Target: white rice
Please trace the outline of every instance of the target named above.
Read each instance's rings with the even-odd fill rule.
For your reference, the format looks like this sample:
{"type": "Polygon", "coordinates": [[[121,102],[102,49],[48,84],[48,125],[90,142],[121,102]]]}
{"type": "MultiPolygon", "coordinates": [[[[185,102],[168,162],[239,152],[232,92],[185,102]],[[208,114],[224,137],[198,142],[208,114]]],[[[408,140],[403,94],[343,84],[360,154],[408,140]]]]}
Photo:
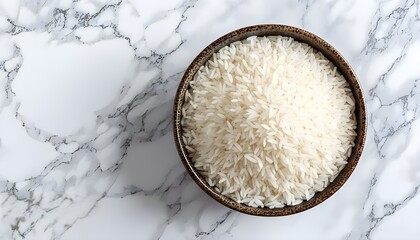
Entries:
{"type": "Polygon", "coordinates": [[[356,122],[354,115],[354,99],[348,84],[332,63],[321,54],[306,44],[300,43],[289,37],[271,36],[267,37],[251,37],[240,42],[236,42],[219,50],[196,74],[186,94],[181,123],[183,128],[183,138],[190,156],[195,166],[206,179],[216,190],[240,203],[255,207],[267,207],[274,208],[298,204],[313,197],[315,193],[323,190],[339,173],[345,165],[354,145],[356,122]]]}

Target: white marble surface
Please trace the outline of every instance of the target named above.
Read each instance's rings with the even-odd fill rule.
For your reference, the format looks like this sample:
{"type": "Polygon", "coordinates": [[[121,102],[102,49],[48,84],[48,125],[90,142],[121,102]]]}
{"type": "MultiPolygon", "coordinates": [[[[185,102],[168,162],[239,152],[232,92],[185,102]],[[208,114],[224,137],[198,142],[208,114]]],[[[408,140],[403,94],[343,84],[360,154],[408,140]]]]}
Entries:
{"type": "Polygon", "coordinates": [[[0,0],[0,239],[102,239],[285,239],[403,239],[420,239],[420,146],[417,139],[420,135],[419,107],[420,103],[420,5],[418,0],[356,1],[270,0],[260,1],[242,0],[121,0],[0,0]],[[330,42],[349,60],[362,82],[369,110],[369,129],[365,151],[355,172],[341,190],[319,206],[298,215],[275,218],[262,218],[237,213],[217,203],[200,190],[186,174],[176,153],[171,133],[171,109],[175,90],[184,70],[200,50],[218,37],[236,28],[261,23],[287,24],[305,28],[330,42]]]}

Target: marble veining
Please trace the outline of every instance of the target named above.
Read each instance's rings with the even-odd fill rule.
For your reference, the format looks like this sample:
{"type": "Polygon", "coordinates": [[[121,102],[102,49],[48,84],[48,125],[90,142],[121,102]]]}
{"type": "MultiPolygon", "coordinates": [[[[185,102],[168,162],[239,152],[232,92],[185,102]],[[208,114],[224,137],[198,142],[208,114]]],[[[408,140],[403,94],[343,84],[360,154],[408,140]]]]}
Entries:
{"type": "Polygon", "coordinates": [[[416,138],[420,131],[418,107],[420,103],[420,16],[419,0],[336,1],[324,0],[281,1],[223,0],[165,0],[157,1],[135,0],[2,0],[0,7],[0,239],[255,239],[263,236],[267,239],[419,239],[420,206],[420,150],[416,138]],[[304,28],[320,36],[337,48],[355,69],[365,92],[369,117],[369,128],[365,151],[356,170],[345,185],[334,196],[315,208],[293,216],[274,218],[263,218],[243,215],[218,204],[199,189],[186,173],[177,155],[171,133],[172,103],[179,80],[193,58],[206,46],[221,35],[238,28],[261,23],[286,24],[304,28]]]}

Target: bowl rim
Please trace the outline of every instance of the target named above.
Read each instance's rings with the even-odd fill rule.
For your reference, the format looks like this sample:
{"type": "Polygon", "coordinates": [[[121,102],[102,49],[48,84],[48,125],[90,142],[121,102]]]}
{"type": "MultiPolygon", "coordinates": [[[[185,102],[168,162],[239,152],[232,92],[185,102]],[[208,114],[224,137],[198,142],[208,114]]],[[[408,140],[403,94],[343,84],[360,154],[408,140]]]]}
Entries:
{"type": "Polygon", "coordinates": [[[220,203],[236,211],[257,216],[283,216],[295,214],[312,208],[323,202],[339,190],[345,183],[353,172],[358,163],[364,148],[366,138],[367,124],[367,113],[364,95],[361,86],[360,82],[351,66],[337,50],[327,42],[318,36],[308,31],[293,26],[277,24],[262,24],[244,27],[234,30],[218,38],[201,51],[193,60],[186,70],[180,82],[176,92],[173,108],[173,133],[177,151],[185,168],[196,184],[204,191],[214,199],[220,203]],[[356,109],[354,114],[358,116],[357,123],[357,135],[355,139],[356,143],[352,150],[352,154],[347,160],[351,159],[340,172],[333,182],[329,183],[326,189],[316,193],[314,197],[297,205],[271,209],[266,207],[262,208],[258,208],[238,203],[232,199],[221,194],[208,185],[207,181],[200,174],[190,159],[182,139],[182,129],[181,124],[182,112],[182,107],[184,102],[185,92],[188,88],[189,82],[194,76],[200,66],[200,61],[206,62],[210,57],[222,47],[228,45],[237,40],[231,40],[236,38],[241,39],[247,39],[247,34],[259,31],[272,31],[273,33],[277,31],[283,32],[283,34],[253,34],[259,36],[275,35],[280,36],[297,36],[307,38],[309,42],[298,40],[297,41],[304,42],[325,55],[331,61],[339,62],[339,64],[334,63],[335,67],[344,69],[346,74],[342,73],[352,89],[356,104],[356,109]],[[317,46],[312,45],[309,41],[313,41],[317,46]]]}

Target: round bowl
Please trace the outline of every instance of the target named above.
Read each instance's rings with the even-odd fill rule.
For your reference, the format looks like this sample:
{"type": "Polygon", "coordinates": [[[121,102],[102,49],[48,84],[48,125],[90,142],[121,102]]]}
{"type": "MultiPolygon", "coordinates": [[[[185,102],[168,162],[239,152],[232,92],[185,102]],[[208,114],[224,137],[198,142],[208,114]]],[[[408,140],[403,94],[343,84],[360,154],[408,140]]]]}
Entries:
{"type": "Polygon", "coordinates": [[[367,120],[364,96],[359,82],[354,72],[350,66],[337,50],[324,40],[312,33],[292,26],[268,24],[269,25],[259,25],[242,28],[229,33],[216,40],[199,53],[187,69],[180,83],[174,100],[173,131],[177,150],[182,161],[187,171],[200,188],[213,198],[222,204],[230,208],[243,213],[260,216],[280,216],[289,215],[304,211],[313,207],[324,201],[335,193],[345,183],[352,173],[356,166],[362,153],[366,136],[367,120]],[[189,87],[189,83],[193,78],[200,66],[204,65],[213,54],[223,47],[232,43],[246,38],[252,36],[270,36],[268,35],[284,36],[291,37],[298,41],[309,45],[320,52],[333,63],[345,78],[349,84],[355,99],[355,112],[357,123],[355,145],[346,165],[335,179],[322,191],[317,193],[309,200],[293,206],[286,206],[282,208],[258,208],[239,203],[221,194],[211,187],[195,167],[188,155],[185,145],[182,140],[181,112],[184,102],[184,98],[186,91],[189,87]]]}

